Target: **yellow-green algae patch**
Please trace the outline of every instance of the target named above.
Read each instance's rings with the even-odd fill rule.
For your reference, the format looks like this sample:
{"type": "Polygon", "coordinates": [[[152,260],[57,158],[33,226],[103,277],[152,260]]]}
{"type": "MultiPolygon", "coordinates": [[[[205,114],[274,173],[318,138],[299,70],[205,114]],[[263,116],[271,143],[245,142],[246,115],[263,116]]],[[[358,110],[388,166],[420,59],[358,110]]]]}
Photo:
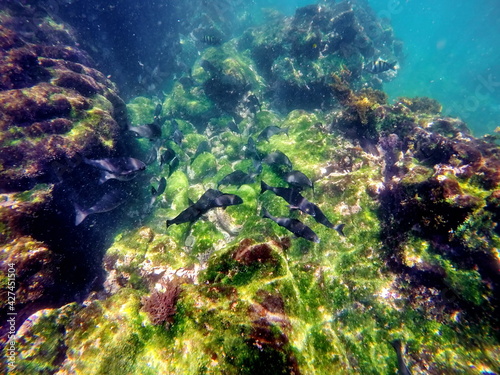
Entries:
{"type": "Polygon", "coordinates": [[[144,97],[136,97],[127,104],[127,111],[131,124],[135,125],[152,123],[154,119],[154,113],[156,105],[152,99],[144,97]]]}

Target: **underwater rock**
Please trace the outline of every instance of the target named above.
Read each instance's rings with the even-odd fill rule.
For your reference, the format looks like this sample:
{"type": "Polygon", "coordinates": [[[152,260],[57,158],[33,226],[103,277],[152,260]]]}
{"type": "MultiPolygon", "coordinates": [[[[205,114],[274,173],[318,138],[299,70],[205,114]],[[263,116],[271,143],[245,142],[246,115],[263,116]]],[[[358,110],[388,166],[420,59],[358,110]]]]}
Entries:
{"type": "Polygon", "coordinates": [[[153,290],[150,296],[142,298],[143,310],[147,313],[152,324],[156,325],[160,325],[164,324],[168,327],[173,321],[173,316],[177,313],[176,304],[181,292],[181,289],[178,283],[174,280],[163,283],[162,286],[163,290],[153,290]]]}
{"type": "Polygon", "coordinates": [[[273,251],[272,247],[267,244],[253,244],[251,240],[243,240],[239,245],[238,249],[234,252],[233,257],[236,261],[242,264],[247,265],[251,265],[255,263],[276,263],[277,259],[273,255],[273,251]]]}
{"type": "Polygon", "coordinates": [[[343,2],[308,6],[298,9],[293,17],[289,17],[248,30],[241,40],[241,48],[249,48],[262,76],[268,80],[274,106],[285,113],[296,108],[309,110],[320,108],[328,108],[334,105],[334,96],[330,86],[332,73],[343,71],[349,76],[349,80],[359,88],[361,83],[371,81],[370,74],[362,68],[376,57],[382,56],[386,59],[396,60],[402,57],[400,46],[392,34],[390,27],[384,25],[363,2],[343,2]]]}
{"type": "Polygon", "coordinates": [[[63,162],[74,157],[77,153],[88,154],[90,150],[95,153],[109,153],[113,151],[121,131],[127,126],[123,115],[126,106],[117,95],[115,86],[100,72],[92,68],[90,58],[76,48],[76,42],[67,26],[48,23],[47,18],[40,18],[42,30],[38,35],[27,39],[19,36],[20,31],[13,27],[30,15],[29,7],[25,7],[25,14],[11,12],[6,6],[2,14],[2,33],[9,35],[11,40],[1,52],[0,67],[2,74],[2,81],[0,95],[0,110],[4,116],[0,119],[1,143],[3,151],[0,156],[0,162],[4,167],[0,175],[0,191],[18,191],[32,188],[38,182],[55,182],[53,162],[63,162]],[[56,46],[47,45],[46,39],[57,39],[62,29],[66,32],[64,40],[59,40],[56,46]]]}
{"type": "MultiPolygon", "coordinates": [[[[234,44],[227,43],[221,46],[206,49],[195,63],[192,69],[192,75],[195,85],[187,88],[177,82],[172,91],[165,100],[164,108],[176,117],[191,121],[196,128],[201,131],[207,128],[208,122],[227,114],[236,119],[241,119],[253,115],[261,109],[257,99],[264,86],[263,79],[257,74],[254,62],[245,54],[238,51],[234,44]]],[[[217,127],[214,131],[221,131],[217,127]]]]}
{"type": "MultiPolygon", "coordinates": [[[[102,249],[100,236],[83,244],[78,241],[84,237],[69,225],[74,214],[72,201],[75,197],[75,186],[83,187],[92,174],[86,175],[81,169],[81,156],[107,156],[120,152],[127,141],[121,137],[127,127],[126,108],[113,83],[94,67],[90,57],[79,48],[72,29],[34,6],[3,1],[0,6],[0,142],[0,214],[2,265],[14,264],[16,272],[16,301],[13,307],[18,314],[17,327],[37,309],[56,306],[82,297],[99,272],[93,263],[99,260],[84,261],[84,252],[102,249]]],[[[7,314],[2,314],[0,335],[5,336],[7,314]]],[[[5,313],[7,305],[1,305],[1,311],[5,313]]],[[[2,283],[2,294],[6,293],[5,284],[2,283]]]]}
{"type": "MultiPolygon", "coordinates": [[[[387,253],[387,265],[392,271],[401,275],[401,288],[415,307],[420,305],[438,320],[446,319],[453,311],[461,310],[466,321],[479,314],[494,327],[499,323],[493,311],[500,306],[497,296],[500,285],[500,265],[494,249],[497,242],[496,222],[494,198],[494,191],[500,182],[496,167],[500,161],[498,146],[473,137],[461,121],[455,119],[435,117],[433,108],[424,111],[420,107],[404,115],[412,117],[411,123],[405,120],[400,128],[391,128],[397,132],[380,138],[380,146],[384,150],[385,166],[385,185],[378,195],[381,205],[379,214],[383,226],[382,237],[387,253]],[[421,240],[428,247],[424,261],[421,256],[409,255],[410,244],[421,240]],[[439,293],[433,304],[425,303],[423,295],[432,295],[436,289],[439,293]],[[403,286],[409,280],[410,287],[403,286]],[[485,225],[480,230],[479,223],[485,225]],[[418,123],[426,124],[422,128],[418,123]],[[480,241],[479,236],[487,240],[480,241]]],[[[410,103],[420,103],[417,99],[410,103]]]]}
{"type": "MultiPolygon", "coordinates": [[[[67,268],[74,278],[56,277],[74,282],[86,277],[78,303],[56,308],[32,303],[33,308],[50,307],[35,313],[21,330],[27,341],[19,341],[18,371],[122,374],[170,373],[175,374],[321,374],[396,373],[398,358],[390,343],[400,339],[406,346],[405,363],[413,373],[465,373],[496,370],[498,361],[499,259],[499,147],[490,139],[474,139],[462,121],[438,114],[439,104],[424,98],[402,98],[390,105],[384,92],[360,85],[376,86],[361,66],[374,58],[373,46],[390,56],[399,54],[392,32],[357,0],[330,5],[313,5],[297,10],[297,15],[247,31],[242,38],[204,47],[193,66],[190,84],[176,82],[166,96],[163,111],[172,115],[185,137],[180,145],[166,140],[179,158],[175,173],[152,161],[146,172],[168,181],[161,203],[150,208],[150,216],[134,216],[134,225],[108,235],[103,243],[87,245],[97,232],[87,232],[93,227],[106,228],[117,220],[94,221],[71,238],[79,247],[68,247],[78,264],[88,264],[88,269],[67,268]],[[259,181],[284,188],[282,176],[266,164],[258,166],[260,159],[276,150],[286,154],[295,168],[314,180],[314,188],[301,193],[334,222],[346,223],[345,236],[332,235],[331,229],[296,211],[291,212],[282,199],[272,194],[259,195],[259,181]],[[224,187],[224,193],[239,195],[243,204],[214,210],[193,223],[165,228],[164,221],[175,216],[232,171],[258,172],[255,183],[224,187]],[[313,99],[310,111],[276,103],[274,81],[308,85],[315,95],[314,81],[323,76],[317,86],[329,90],[326,99],[313,99]],[[250,85],[229,108],[220,108],[221,97],[206,95],[206,84],[214,75],[231,76],[250,85]],[[302,221],[322,239],[317,245],[294,238],[283,228],[265,222],[258,213],[265,206],[277,215],[302,221]],[[289,136],[274,136],[245,152],[269,125],[288,129],[289,136]],[[298,62],[323,71],[307,76],[298,62]],[[211,145],[202,152],[195,152],[203,141],[211,145]],[[259,105],[248,100],[252,94],[259,98],[259,105]],[[336,46],[337,50],[328,49],[324,41],[336,46]],[[102,263],[105,273],[96,274],[102,263]],[[230,120],[238,125],[228,130],[230,120]]],[[[44,262],[60,264],[58,256],[73,232],[52,216],[41,216],[63,240],[56,249],[30,254],[41,274],[27,272],[19,279],[24,292],[30,279],[46,276],[47,289],[52,277],[44,262]]],[[[6,197],[2,204],[22,213],[37,202],[58,201],[65,195],[59,185],[38,186],[6,197]]],[[[154,112],[153,100],[141,98],[130,102],[132,118],[141,122],[154,112]]],[[[16,240],[15,221],[2,232],[2,241],[16,240]]],[[[78,93],[82,107],[93,104],[85,89],[78,93]]],[[[120,216],[137,215],[133,210],[122,210],[120,216]]],[[[141,188],[139,183],[130,186],[130,193],[141,188]]],[[[227,0],[221,0],[207,6],[216,7],[227,0]]],[[[152,147],[146,139],[141,146],[152,147]]]]}

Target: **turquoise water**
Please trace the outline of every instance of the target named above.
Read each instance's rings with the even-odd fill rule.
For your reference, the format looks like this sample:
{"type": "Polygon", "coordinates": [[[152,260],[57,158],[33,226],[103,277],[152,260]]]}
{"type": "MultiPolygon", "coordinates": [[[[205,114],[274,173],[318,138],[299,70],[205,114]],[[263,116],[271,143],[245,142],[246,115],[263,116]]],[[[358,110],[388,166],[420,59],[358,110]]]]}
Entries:
{"type": "Polygon", "coordinates": [[[369,3],[381,14],[390,16],[396,36],[404,41],[407,60],[403,63],[397,79],[385,86],[386,91],[392,98],[402,95],[411,96],[416,95],[433,97],[443,104],[444,113],[460,117],[470,125],[476,135],[492,132],[500,123],[500,50],[499,46],[500,16],[500,5],[497,1],[463,2],[441,1],[415,1],[409,0],[400,4],[391,12],[387,1],[373,1],[369,3]]]}

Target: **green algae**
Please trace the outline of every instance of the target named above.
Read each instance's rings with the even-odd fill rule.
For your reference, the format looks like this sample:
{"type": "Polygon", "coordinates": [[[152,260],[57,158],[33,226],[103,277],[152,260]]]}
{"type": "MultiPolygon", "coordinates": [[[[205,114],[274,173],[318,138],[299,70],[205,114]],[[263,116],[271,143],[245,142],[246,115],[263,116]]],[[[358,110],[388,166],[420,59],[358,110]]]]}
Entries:
{"type": "MultiPolygon", "coordinates": [[[[407,364],[415,372],[423,372],[430,362],[438,373],[471,372],[471,365],[495,368],[498,361],[498,344],[490,328],[463,318],[461,312],[436,314],[423,300],[421,305],[410,304],[405,293],[412,288],[390,271],[386,263],[390,249],[385,249],[381,229],[380,204],[369,188],[382,184],[384,171],[381,160],[362,151],[335,133],[327,133],[316,124],[328,123],[323,114],[296,110],[284,116],[264,109],[238,123],[242,135],[225,130],[231,117],[219,113],[200,87],[187,89],[176,83],[165,101],[163,110],[185,120],[176,120],[185,136],[182,146],[171,145],[181,157],[181,167],[169,177],[164,197],[166,204],[157,206],[143,227],[117,235],[105,256],[104,262],[108,277],[106,294],[91,301],[57,329],[67,331],[50,338],[55,328],[37,323],[38,334],[48,342],[47,357],[42,356],[36,366],[53,371],[54,340],[68,347],[64,369],[93,374],[145,374],[168,373],[191,374],[290,374],[296,369],[305,374],[396,373],[397,358],[389,342],[401,338],[407,344],[407,364]],[[279,149],[289,156],[295,168],[304,172],[315,181],[315,189],[301,193],[309,200],[317,204],[332,223],[345,223],[346,238],[299,212],[290,212],[285,201],[270,192],[260,194],[260,179],[273,186],[286,186],[281,177],[266,164],[256,182],[249,185],[220,187],[224,192],[241,196],[244,204],[212,211],[196,222],[165,227],[165,220],[172,219],[200,197],[207,188],[216,188],[218,180],[234,170],[250,171],[251,160],[241,160],[249,136],[255,137],[270,124],[289,129],[289,136],[279,134],[256,144],[262,155],[279,149]],[[172,327],[153,326],[141,308],[141,299],[166,275],[190,274],[182,282],[182,291],[172,327]],[[318,244],[294,237],[285,229],[260,215],[263,206],[273,215],[297,218],[313,229],[322,241],[318,244]],[[218,132],[217,137],[194,133],[208,122],[218,132]],[[191,158],[201,141],[210,141],[212,150],[191,158]]],[[[406,234],[399,250],[407,267],[426,263],[444,268],[449,292],[478,307],[487,304],[488,294],[477,270],[464,268],[437,252],[428,240],[415,233],[406,234]]],[[[445,176],[460,184],[461,191],[480,200],[464,222],[450,233],[467,244],[469,251],[490,251],[492,242],[498,248],[498,236],[492,234],[493,220],[482,208],[489,192],[473,179],[462,179],[445,176]],[[490,228],[487,234],[479,228],[490,228]]],[[[238,52],[231,43],[220,47],[207,48],[193,70],[193,77],[201,86],[210,76],[200,65],[201,58],[209,61],[226,74],[251,83],[252,91],[260,91],[262,82],[247,54],[238,52]]],[[[404,110],[376,121],[371,115],[385,99],[360,93],[358,107],[367,111],[367,135],[382,130],[404,134],[407,129],[400,129],[406,121],[422,121],[426,118],[404,110]]],[[[408,159],[397,166],[408,170],[399,182],[409,191],[433,177],[434,170],[415,159],[408,159]]],[[[154,107],[150,99],[138,98],[129,104],[133,124],[150,122],[154,107]]],[[[302,65],[283,71],[300,84],[326,74],[319,65],[313,62],[309,68],[302,65]]],[[[331,58],[329,70],[341,70],[343,60],[331,58]]],[[[450,197],[439,202],[452,207],[453,201],[450,197]]],[[[306,35],[301,48],[312,46],[306,35]]],[[[419,105],[435,103],[422,101],[419,105]]]]}
{"type": "Polygon", "coordinates": [[[152,123],[154,119],[154,113],[156,105],[152,99],[144,97],[136,97],[127,103],[127,111],[131,124],[135,125],[152,123]]]}
{"type": "Polygon", "coordinates": [[[190,119],[199,119],[208,120],[215,112],[215,107],[197,86],[188,90],[184,88],[181,84],[176,83],[171,93],[165,100],[163,104],[163,111],[167,111],[175,116],[190,119]]]}
{"type": "Polygon", "coordinates": [[[23,202],[30,202],[36,204],[42,203],[46,200],[46,195],[52,191],[53,187],[47,184],[37,184],[33,189],[18,193],[14,193],[13,197],[16,201],[23,202]]]}
{"type": "Polygon", "coordinates": [[[65,340],[65,327],[69,322],[71,317],[78,313],[81,308],[75,302],[57,309],[48,309],[42,310],[36,314],[38,316],[32,318],[33,329],[25,334],[20,336],[16,341],[18,346],[19,352],[16,363],[16,369],[11,373],[33,374],[48,373],[56,371],[59,367],[66,349],[65,340]]]}
{"type": "Polygon", "coordinates": [[[197,182],[201,182],[202,180],[215,174],[217,170],[217,162],[215,156],[212,154],[207,152],[203,152],[192,161],[190,168],[190,180],[197,182]]]}
{"type": "MultiPolygon", "coordinates": [[[[366,187],[378,181],[381,171],[360,158],[364,166],[350,173],[327,175],[316,182],[314,195],[308,191],[303,194],[319,205],[332,222],[345,222],[346,238],[302,215],[294,213],[318,233],[322,243],[315,245],[301,239],[293,239],[290,247],[285,250],[273,245],[268,262],[245,264],[235,259],[236,246],[216,250],[213,245],[225,239],[210,220],[170,227],[164,235],[163,223],[155,224],[153,241],[137,232],[118,237],[106,255],[126,264],[113,267],[118,272],[129,275],[126,286],[145,291],[144,266],[180,268],[190,267],[201,253],[212,253],[197,285],[185,285],[172,329],[150,326],[141,310],[137,291],[122,288],[120,294],[106,299],[105,304],[86,307],[85,320],[98,321],[99,329],[84,326],[70,335],[68,358],[81,347],[99,339],[101,347],[86,350],[87,359],[77,360],[77,368],[94,373],[117,373],[126,369],[128,373],[174,372],[189,373],[253,373],[263,370],[261,362],[271,362],[274,373],[286,372],[292,358],[302,370],[312,374],[365,372],[382,373],[395,370],[396,358],[389,344],[393,338],[405,338],[410,352],[419,352],[424,348],[438,354],[433,360],[445,370],[468,357],[475,361],[491,362],[491,354],[484,355],[469,348],[457,351],[458,334],[446,324],[424,319],[406,306],[403,300],[387,298],[393,279],[384,269],[375,202],[368,194],[366,187]],[[287,344],[280,349],[266,344],[260,349],[248,341],[256,329],[248,315],[249,309],[259,303],[259,290],[280,295],[285,302],[283,315],[289,325],[271,324],[272,341],[287,336],[287,344]],[[133,323],[117,325],[115,306],[125,306],[122,319],[133,323]],[[184,246],[187,236],[195,238],[189,249],[184,246]],[[439,344],[426,344],[428,338],[438,339],[439,344]],[[190,354],[189,361],[184,354],[187,350],[190,354]],[[92,369],[85,363],[93,363],[92,369]]],[[[320,168],[326,157],[335,154],[332,143],[326,144],[311,126],[319,119],[305,112],[297,112],[282,121],[281,125],[291,127],[290,137],[281,134],[258,146],[262,152],[284,149],[298,168],[321,175],[320,168]],[[315,147],[298,141],[308,139],[304,133],[310,135],[315,147]],[[309,158],[301,157],[307,151],[309,158]]],[[[245,238],[255,238],[257,244],[289,234],[285,229],[259,217],[259,206],[266,206],[274,215],[287,216],[286,202],[269,192],[260,196],[258,182],[240,187],[224,187],[225,192],[241,195],[244,205],[227,208],[226,213],[241,228],[233,243],[245,238]]],[[[203,185],[190,185],[190,178],[179,170],[169,178],[165,195],[172,208],[158,210],[158,218],[173,217],[188,205],[188,196],[194,201],[204,192],[203,185]]],[[[470,302],[477,302],[481,291],[477,276],[469,272],[454,272],[453,265],[447,265],[451,274],[450,285],[464,294],[470,302]]],[[[209,153],[212,176],[207,176],[203,184],[214,183],[233,169],[227,163],[214,174],[218,161],[209,153]]],[[[285,186],[280,178],[265,165],[261,178],[272,185],[285,186]]],[[[428,244],[421,241],[406,245],[418,256],[427,258],[428,244]]],[[[191,149],[202,139],[193,136],[191,149]]],[[[240,169],[248,169],[249,162],[240,162],[240,169]]],[[[84,315],[78,315],[73,322],[79,322],[84,315]]],[[[417,183],[413,177],[408,183],[417,183]]]]}

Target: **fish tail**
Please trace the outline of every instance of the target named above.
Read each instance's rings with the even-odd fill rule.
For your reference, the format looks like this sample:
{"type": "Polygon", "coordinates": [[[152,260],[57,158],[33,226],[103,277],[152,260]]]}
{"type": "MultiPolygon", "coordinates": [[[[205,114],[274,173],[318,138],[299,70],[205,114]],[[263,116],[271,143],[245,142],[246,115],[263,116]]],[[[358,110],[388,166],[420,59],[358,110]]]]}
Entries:
{"type": "Polygon", "coordinates": [[[397,61],[393,61],[393,62],[388,63],[390,69],[392,70],[396,70],[397,61]]]}
{"type": "Polygon", "coordinates": [[[75,213],[75,226],[77,226],[83,222],[88,215],[89,214],[76,203],[74,203],[75,213]]]}
{"type": "Polygon", "coordinates": [[[400,339],[396,339],[390,342],[390,343],[392,347],[397,351],[395,352],[401,352],[402,350],[402,341],[400,339]]]}
{"type": "Polygon", "coordinates": [[[344,237],[345,237],[345,235],[343,231],[343,229],[345,226],[345,224],[340,224],[336,225],[333,229],[335,229],[339,234],[340,235],[344,237]]]}
{"type": "Polygon", "coordinates": [[[266,191],[270,189],[268,188],[271,186],[267,185],[262,179],[261,184],[261,190],[260,194],[262,194],[266,191]]]}
{"type": "Polygon", "coordinates": [[[271,215],[270,214],[267,210],[266,208],[262,207],[261,210],[261,215],[263,218],[267,218],[272,219],[271,215]]]}

